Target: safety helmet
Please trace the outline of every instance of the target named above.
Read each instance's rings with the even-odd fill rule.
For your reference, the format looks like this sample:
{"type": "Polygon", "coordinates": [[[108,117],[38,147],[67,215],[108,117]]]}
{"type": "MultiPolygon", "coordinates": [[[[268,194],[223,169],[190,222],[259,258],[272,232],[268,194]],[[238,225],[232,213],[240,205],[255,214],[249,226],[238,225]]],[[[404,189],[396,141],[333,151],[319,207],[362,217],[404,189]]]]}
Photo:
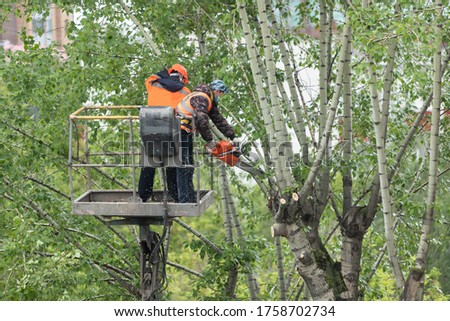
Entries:
{"type": "Polygon", "coordinates": [[[181,75],[183,79],[182,80],[183,83],[186,84],[189,82],[188,77],[188,73],[185,67],[180,64],[174,64],[168,69],[168,73],[170,74],[176,72],[177,72],[181,75]]]}
{"type": "Polygon", "coordinates": [[[222,93],[227,93],[228,90],[227,87],[223,81],[219,79],[215,79],[217,80],[212,81],[210,85],[210,88],[213,90],[218,90],[224,92],[222,93]]]}

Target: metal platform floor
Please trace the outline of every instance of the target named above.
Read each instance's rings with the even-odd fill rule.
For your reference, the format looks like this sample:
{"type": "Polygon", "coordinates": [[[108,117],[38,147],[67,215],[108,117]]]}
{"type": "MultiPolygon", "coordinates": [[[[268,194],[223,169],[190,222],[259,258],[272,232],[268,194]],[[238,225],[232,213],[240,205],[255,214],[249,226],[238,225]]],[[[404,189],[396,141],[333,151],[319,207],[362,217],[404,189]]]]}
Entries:
{"type": "MultiPolygon", "coordinates": [[[[153,191],[153,197],[154,201],[144,203],[140,201],[139,196],[136,196],[138,200],[136,201],[133,196],[133,191],[129,190],[89,190],[74,201],[72,205],[72,213],[78,215],[85,215],[131,217],[163,217],[165,212],[163,200],[163,191],[153,191]]],[[[207,208],[214,203],[213,190],[200,190],[200,199],[198,203],[178,203],[168,202],[168,217],[181,217],[185,216],[189,217],[198,216],[205,212],[207,208]]]]}

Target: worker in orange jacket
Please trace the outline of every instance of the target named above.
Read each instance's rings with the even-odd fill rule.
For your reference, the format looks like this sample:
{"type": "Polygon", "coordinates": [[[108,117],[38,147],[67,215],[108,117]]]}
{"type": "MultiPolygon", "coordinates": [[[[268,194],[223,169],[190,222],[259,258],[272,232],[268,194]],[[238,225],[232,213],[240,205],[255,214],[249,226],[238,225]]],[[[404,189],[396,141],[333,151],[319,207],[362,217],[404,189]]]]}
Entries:
{"type": "MultiPolygon", "coordinates": [[[[217,79],[209,84],[201,84],[195,87],[194,91],[183,99],[178,105],[176,110],[181,119],[181,155],[183,165],[193,165],[193,141],[192,134],[193,130],[197,130],[206,142],[207,149],[211,150],[217,145],[213,140],[213,135],[209,127],[209,118],[222,133],[231,140],[238,144],[238,140],[235,136],[234,130],[227,121],[221,114],[218,108],[218,102],[221,96],[227,92],[227,88],[225,84],[222,80],[217,79]]],[[[178,194],[178,199],[180,203],[196,203],[196,196],[194,191],[193,178],[194,169],[191,167],[176,167],[177,176],[178,194]]]]}
{"type": "MultiPolygon", "coordinates": [[[[185,86],[189,82],[187,70],[180,64],[175,64],[168,69],[165,69],[147,78],[145,84],[148,95],[147,106],[172,106],[175,110],[180,101],[192,92],[185,86]]],[[[143,167],[141,170],[138,189],[139,196],[144,203],[150,198],[153,192],[153,185],[155,172],[155,168],[151,167],[143,167]]],[[[178,202],[178,193],[176,168],[166,168],[166,175],[168,192],[175,202],[178,202]]]]}

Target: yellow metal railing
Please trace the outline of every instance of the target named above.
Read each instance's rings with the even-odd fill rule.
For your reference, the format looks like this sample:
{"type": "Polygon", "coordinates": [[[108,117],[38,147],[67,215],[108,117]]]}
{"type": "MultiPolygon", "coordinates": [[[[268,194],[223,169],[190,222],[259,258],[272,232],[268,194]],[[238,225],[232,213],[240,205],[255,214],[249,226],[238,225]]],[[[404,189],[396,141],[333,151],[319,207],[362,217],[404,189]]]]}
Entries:
{"type": "Polygon", "coordinates": [[[124,105],[122,106],[86,106],[82,107],[70,115],[69,118],[72,120],[104,120],[109,119],[109,120],[113,119],[117,120],[126,119],[138,120],[140,116],[132,116],[128,115],[124,116],[118,115],[98,115],[94,116],[84,115],[79,114],[83,112],[87,112],[90,110],[97,110],[128,109],[137,109],[141,107],[136,105],[124,105]]]}

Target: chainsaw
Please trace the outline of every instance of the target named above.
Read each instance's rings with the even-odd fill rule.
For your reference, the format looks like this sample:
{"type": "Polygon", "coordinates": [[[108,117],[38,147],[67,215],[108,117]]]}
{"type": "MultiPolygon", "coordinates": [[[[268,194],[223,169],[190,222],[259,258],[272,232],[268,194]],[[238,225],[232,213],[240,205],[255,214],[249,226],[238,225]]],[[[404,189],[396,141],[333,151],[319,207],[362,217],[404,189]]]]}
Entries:
{"type": "Polygon", "coordinates": [[[216,146],[211,149],[207,148],[208,152],[215,157],[221,161],[225,163],[231,167],[237,167],[247,172],[252,175],[262,175],[263,173],[262,171],[251,165],[251,164],[244,156],[241,152],[240,148],[236,147],[231,141],[221,140],[216,143],[216,146]]]}

